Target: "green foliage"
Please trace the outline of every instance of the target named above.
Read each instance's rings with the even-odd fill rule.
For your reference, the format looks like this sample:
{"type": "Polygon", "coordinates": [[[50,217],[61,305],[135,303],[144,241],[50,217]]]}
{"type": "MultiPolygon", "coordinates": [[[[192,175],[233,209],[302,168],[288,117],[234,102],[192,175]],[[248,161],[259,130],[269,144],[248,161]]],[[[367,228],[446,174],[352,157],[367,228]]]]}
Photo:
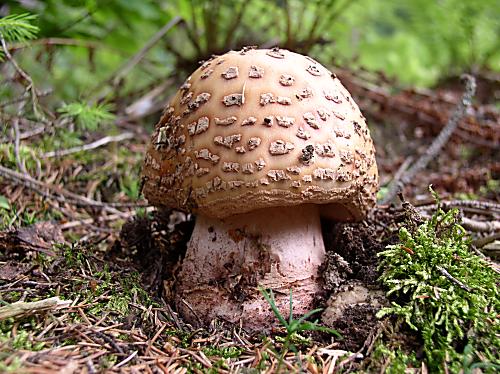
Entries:
{"type": "Polygon", "coordinates": [[[8,210],[0,207],[0,230],[5,230],[13,227],[28,226],[33,224],[41,220],[47,220],[51,219],[60,218],[60,213],[56,212],[40,211],[33,207],[29,206],[24,209],[20,213],[17,207],[13,202],[8,210]]]}
{"type": "Polygon", "coordinates": [[[14,42],[27,40],[36,38],[39,31],[38,27],[33,25],[32,22],[38,17],[35,15],[27,13],[22,14],[14,14],[8,15],[0,19],[0,35],[7,41],[14,42]]]}
{"type": "Polygon", "coordinates": [[[498,363],[498,347],[500,347],[500,329],[498,319],[500,312],[500,300],[498,286],[498,274],[482,259],[469,251],[470,241],[467,237],[465,231],[458,223],[458,210],[452,210],[445,212],[439,208],[432,218],[412,230],[403,226],[399,231],[400,243],[389,247],[378,255],[382,257],[379,268],[383,270],[380,280],[388,289],[388,295],[395,298],[390,307],[384,308],[378,313],[378,317],[389,315],[396,316],[412,329],[418,332],[422,339],[429,368],[433,371],[443,371],[445,361],[452,372],[458,372],[466,358],[464,346],[470,346],[473,353],[473,360],[489,361],[498,363]]]}
{"type": "MultiPolygon", "coordinates": [[[[150,0],[127,2],[122,0],[92,1],[47,0],[38,3],[36,8],[31,10],[39,14],[40,37],[59,37],[76,39],[83,43],[78,47],[58,48],[57,53],[36,58],[28,54],[25,61],[37,81],[51,80],[61,98],[69,102],[82,97],[82,93],[91,93],[121,65],[134,54],[164,25],[175,16],[181,16],[185,23],[172,29],[148,54],[144,61],[129,73],[119,90],[126,93],[155,83],[173,73],[181,79],[184,73],[173,70],[178,60],[198,59],[246,44],[260,45],[273,41],[280,45],[309,53],[328,65],[333,62],[346,66],[380,70],[409,84],[431,85],[445,75],[461,73],[465,70],[492,69],[497,71],[500,67],[500,52],[498,35],[500,31],[500,14],[497,0],[468,1],[453,0],[383,1],[364,0],[350,1],[254,0],[250,2],[245,0],[179,0],[164,2],[150,0]],[[45,66],[38,67],[39,63],[46,63],[50,58],[53,74],[47,76],[45,66]],[[329,41],[322,45],[310,43],[310,36],[329,41]],[[84,47],[86,42],[98,42],[97,47],[84,47]]],[[[23,13],[28,10],[18,1],[10,1],[11,12],[23,13]]]]}
{"type": "Polygon", "coordinates": [[[384,373],[390,374],[394,374],[405,373],[407,368],[412,367],[418,367],[419,363],[414,354],[415,353],[407,354],[400,349],[391,349],[384,344],[380,343],[375,348],[371,356],[372,360],[374,360],[379,363],[383,363],[387,367],[384,373]]]}
{"type": "MultiPolygon", "coordinates": [[[[14,144],[0,144],[0,164],[4,166],[15,170],[18,169],[15,152],[14,151],[14,144]]],[[[23,161],[25,166],[27,170],[34,170],[37,168],[40,161],[37,159],[37,155],[35,151],[29,147],[20,144],[19,151],[19,158],[23,161]]]]}
{"type": "Polygon", "coordinates": [[[81,130],[96,130],[101,123],[109,123],[115,119],[115,115],[111,113],[112,107],[108,104],[101,104],[91,105],[81,102],[73,102],[75,103],[66,104],[59,108],[57,112],[61,113],[63,118],[73,118],[81,130]]]}

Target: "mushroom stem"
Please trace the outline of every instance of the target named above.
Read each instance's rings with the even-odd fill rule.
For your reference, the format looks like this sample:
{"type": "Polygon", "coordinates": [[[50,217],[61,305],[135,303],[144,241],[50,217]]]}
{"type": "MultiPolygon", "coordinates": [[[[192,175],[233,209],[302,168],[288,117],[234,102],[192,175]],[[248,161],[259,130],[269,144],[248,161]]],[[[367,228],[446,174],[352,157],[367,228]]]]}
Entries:
{"type": "Polygon", "coordinates": [[[289,315],[290,288],[293,294],[293,314],[302,315],[313,308],[314,299],[321,290],[319,267],[323,261],[325,252],[318,209],[317,205],[302,205],[300,206],[262,209],[249,213],[237,215],[221,220],[199,215],[180,273],[177,296],[177,307],[186,320],[195,325],[206,325],[216,317],[236,324],[241,320],[245,328],[252,331],[261,331],[278,324],[270,306],[259,291],[258,286],[273,290],[277,306],[285,318],[289,315]]]}

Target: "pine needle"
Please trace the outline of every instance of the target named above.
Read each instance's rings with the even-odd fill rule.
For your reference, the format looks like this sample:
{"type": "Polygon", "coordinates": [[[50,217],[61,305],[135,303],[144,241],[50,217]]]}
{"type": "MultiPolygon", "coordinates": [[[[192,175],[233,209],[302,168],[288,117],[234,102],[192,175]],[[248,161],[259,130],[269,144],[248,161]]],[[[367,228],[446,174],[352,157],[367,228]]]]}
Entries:
{"type": "Polygon", "coordinates": [[[21,14],[15,14],[9,15],[0,19],[0,33],[3,38],[7,41],[12,42],[16,42],[28,40],[36,38],[39,28],[31,24],[37,17],[36,15],[27,13],[21,14]]]}
{"type": "Polygon", "coordinates": [[[96,130],[99,124],[104,122],[105,123],[114,120],[115,115],[111,113],[111,105],[107,104],[90,105],[80,102],[67,104],[58,109],[58,112],[61,113],[63,118],[65,117],[74,119],[76,123],[81,129],[96,130]]]}

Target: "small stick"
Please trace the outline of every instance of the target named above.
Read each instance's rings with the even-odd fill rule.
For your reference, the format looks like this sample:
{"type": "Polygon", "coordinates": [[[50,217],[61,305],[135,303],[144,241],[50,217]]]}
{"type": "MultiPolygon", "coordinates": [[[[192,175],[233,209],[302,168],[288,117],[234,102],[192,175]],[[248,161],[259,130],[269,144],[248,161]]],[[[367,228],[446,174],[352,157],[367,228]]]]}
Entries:
{"type": "Polygon", "coordinates": [[[479,221],[471,219],[466,217],[462,217],[461,221],[461,225],[465,228],[471,231],[478,232],[500,232],[500,221],[495,220],[491,221],[479,221]]]}
{"type": "Polygon", "coordinates": [[[461,118],[465,115],[467,108],[471,107],[471,102],[476,90],[476,82],[474,77],[470,75],[464,74],[463,78],[465,81],[465,89],[461,99],[447,123],[438,136],[434,140],[429,147],[411,167],[405,172],[403,174],[399,180],[393,180],[385,197],[382,199],[381,204],[387,204],[392,201],[397,194],[418,172],[426,167],[431,160],[435,158],[447,142],[457,127],[461,118]]]}
{"type": "MultiPolygon", "coordinates": [[[[459,222],[462,226],[470,231],[477,232],[496,232],[500,231],[500,221],[496,220],[490,221],[481,221],[475,220],[465,217],[461,217],[459,222]]],[[[422,210],[418,210],[422,217],[426,219],[430,218],[429,214],[422,210]]]]}
{"type": "Polygon", "coordinates": [[[464,290],[468,292],[472,292],[472,289],[457,279],[452,276],[447,270],[440,266],[436,266],[436,268],[441,274],[454,283],[464,290]]]}
{"type": "Polygon", "coordinates": [[[470,244],[476,248],[481,248],[490,243],[496,240],[500,239],[500,232],[495,233],[495,234],[481,238],[476,239],[470,244]]]}
{"type": "Polygon", "coordinates": [[[37,107],[38,105],[38,94],[33,81],[30,75],[25,72],[17,63],[10,53],[4,38],[0,31],[0,43],[3,51],[8,61],[13,65],[18,74],[29,84],[24,88],[31,93],[32,105],[35,116],[45,122],[47,121],[44,115],[40,113],[37,107]]]}
{"type": "Polygon", "coordinates": [[[0,308],[0,321],[8,318],[22,316],[28,314],[40,312],[52,309],[57,309],[67,307],[73,302],[70,300],[62,300],[57,297],[52,297],[47,299],[31,302],[16,302],[5,306],[0,308]]]}
{"type": "Polygon", "coordinates": [[[127,74],[134,66],[138,64],[149,51],[167,32],[181,21],[181,17],[177,16],[172,19],[165,25],[155,34],[153,36],[139,52],[134,55],[132,59],[128,61],[125,65],[120,68],[112,81],[116,84],[119,79],[127,74]]]}
{"type": "Polygon", "coordinates": [[[124,365],[133,359],[138,353],[137,349],[136,351],[135,351],[122,361],[117,364],[112,368],[115,369],[116,369],[124,365]]]}
{"type": "MultiPolygon", "coordinates": [[[[489,212],[496,212],[500,213],[500,204],[492,201],[468,200],[450,200],[448,201],[442,201],[440,205],[443,209],[454,207],[463,207],[474,208],[480,210],[485,210],[489,212]]],[[[415,202],[414,206],[418,209],[436,209],[437,205],[433,199],[431,203],[426,202],[422,203],[415,202]]]]}
{"type": "Polygon", "coordinates": [[[105,209],[113,213],[122,214],[126,214],[114,208],[123,208],[144,207],[148,204],[140,203],[107,203],[91,199],[77,194],[60,187],[51,185],[37,180],[28,175],[24,175],[15,171],[0,165],[0,176],[9,179],[15,183],[29,188],[45,197],[52,198],[60,202],[71,202],[83,206],[89,206],[97,208],[105,209]]]}
{"type": "MultiPolygon", "coordinates": [[[[182,21],[182,17],[177,16],[172,19],[157,32],[151,38],[138,52],[115,72],[106,82],[113,84],[111,85],[116,86],[119,81],[142,60],[145,56],[162,38],[167,32],[175,26],[182,21]]],[[[109,87],[101,83],[99,86],[105,87],[107,89],[99,91],[99,93],[92,98],[91,101],[97,101],[97,99],[101,98],[107,94],[106,91],[109,91],[109,87]],[[101,91],[105,91],[102,94],[101,91]]]]}
{"type": "Polygon", "coordinates": [[[98,148],[109,143],[119,142],[133,138],[135,135],[130,132],[126,132],[116,136],[107,136],[93,142],[79,146],[74,147],[67,149],[48,152],[42,155],[42,158],[60,157],[83,151],[86,151],[98,148]]]}
{"type": "Polygon", "coordinates": [[[29,174],[28,173],[26,169],[25,165],[20,155],[20,138],[19,121],[17,117],[13,120],[14,144],[14,152],[18,169],[25,175],[29,174]]]}

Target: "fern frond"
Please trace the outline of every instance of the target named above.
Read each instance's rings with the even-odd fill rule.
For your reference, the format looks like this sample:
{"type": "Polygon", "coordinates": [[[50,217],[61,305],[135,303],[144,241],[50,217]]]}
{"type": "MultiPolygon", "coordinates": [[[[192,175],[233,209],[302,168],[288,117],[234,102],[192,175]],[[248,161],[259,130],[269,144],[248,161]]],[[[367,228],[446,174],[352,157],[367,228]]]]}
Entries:
{"type": "Polygon", "coordinates": [[[12,42],[17,42],[36,38],[39,28],[31,23],[31,22],[37,18],[35,14],[24,13],[22,14],[15,14],[9,15],[0,19],[0,33],[5,40],[12,42]]]}
{"type": "Polygon", "coordinates": [[[61,113],[63,118],[72,118],[81,129],[96,130],[99,124],[109,122],[115,119],[115,115],[111,113],[112,107],[108,104],[89,105],[81,102],[76,102],[74,103],[66,104],[59,108],[57,112],[61,113]]]}

